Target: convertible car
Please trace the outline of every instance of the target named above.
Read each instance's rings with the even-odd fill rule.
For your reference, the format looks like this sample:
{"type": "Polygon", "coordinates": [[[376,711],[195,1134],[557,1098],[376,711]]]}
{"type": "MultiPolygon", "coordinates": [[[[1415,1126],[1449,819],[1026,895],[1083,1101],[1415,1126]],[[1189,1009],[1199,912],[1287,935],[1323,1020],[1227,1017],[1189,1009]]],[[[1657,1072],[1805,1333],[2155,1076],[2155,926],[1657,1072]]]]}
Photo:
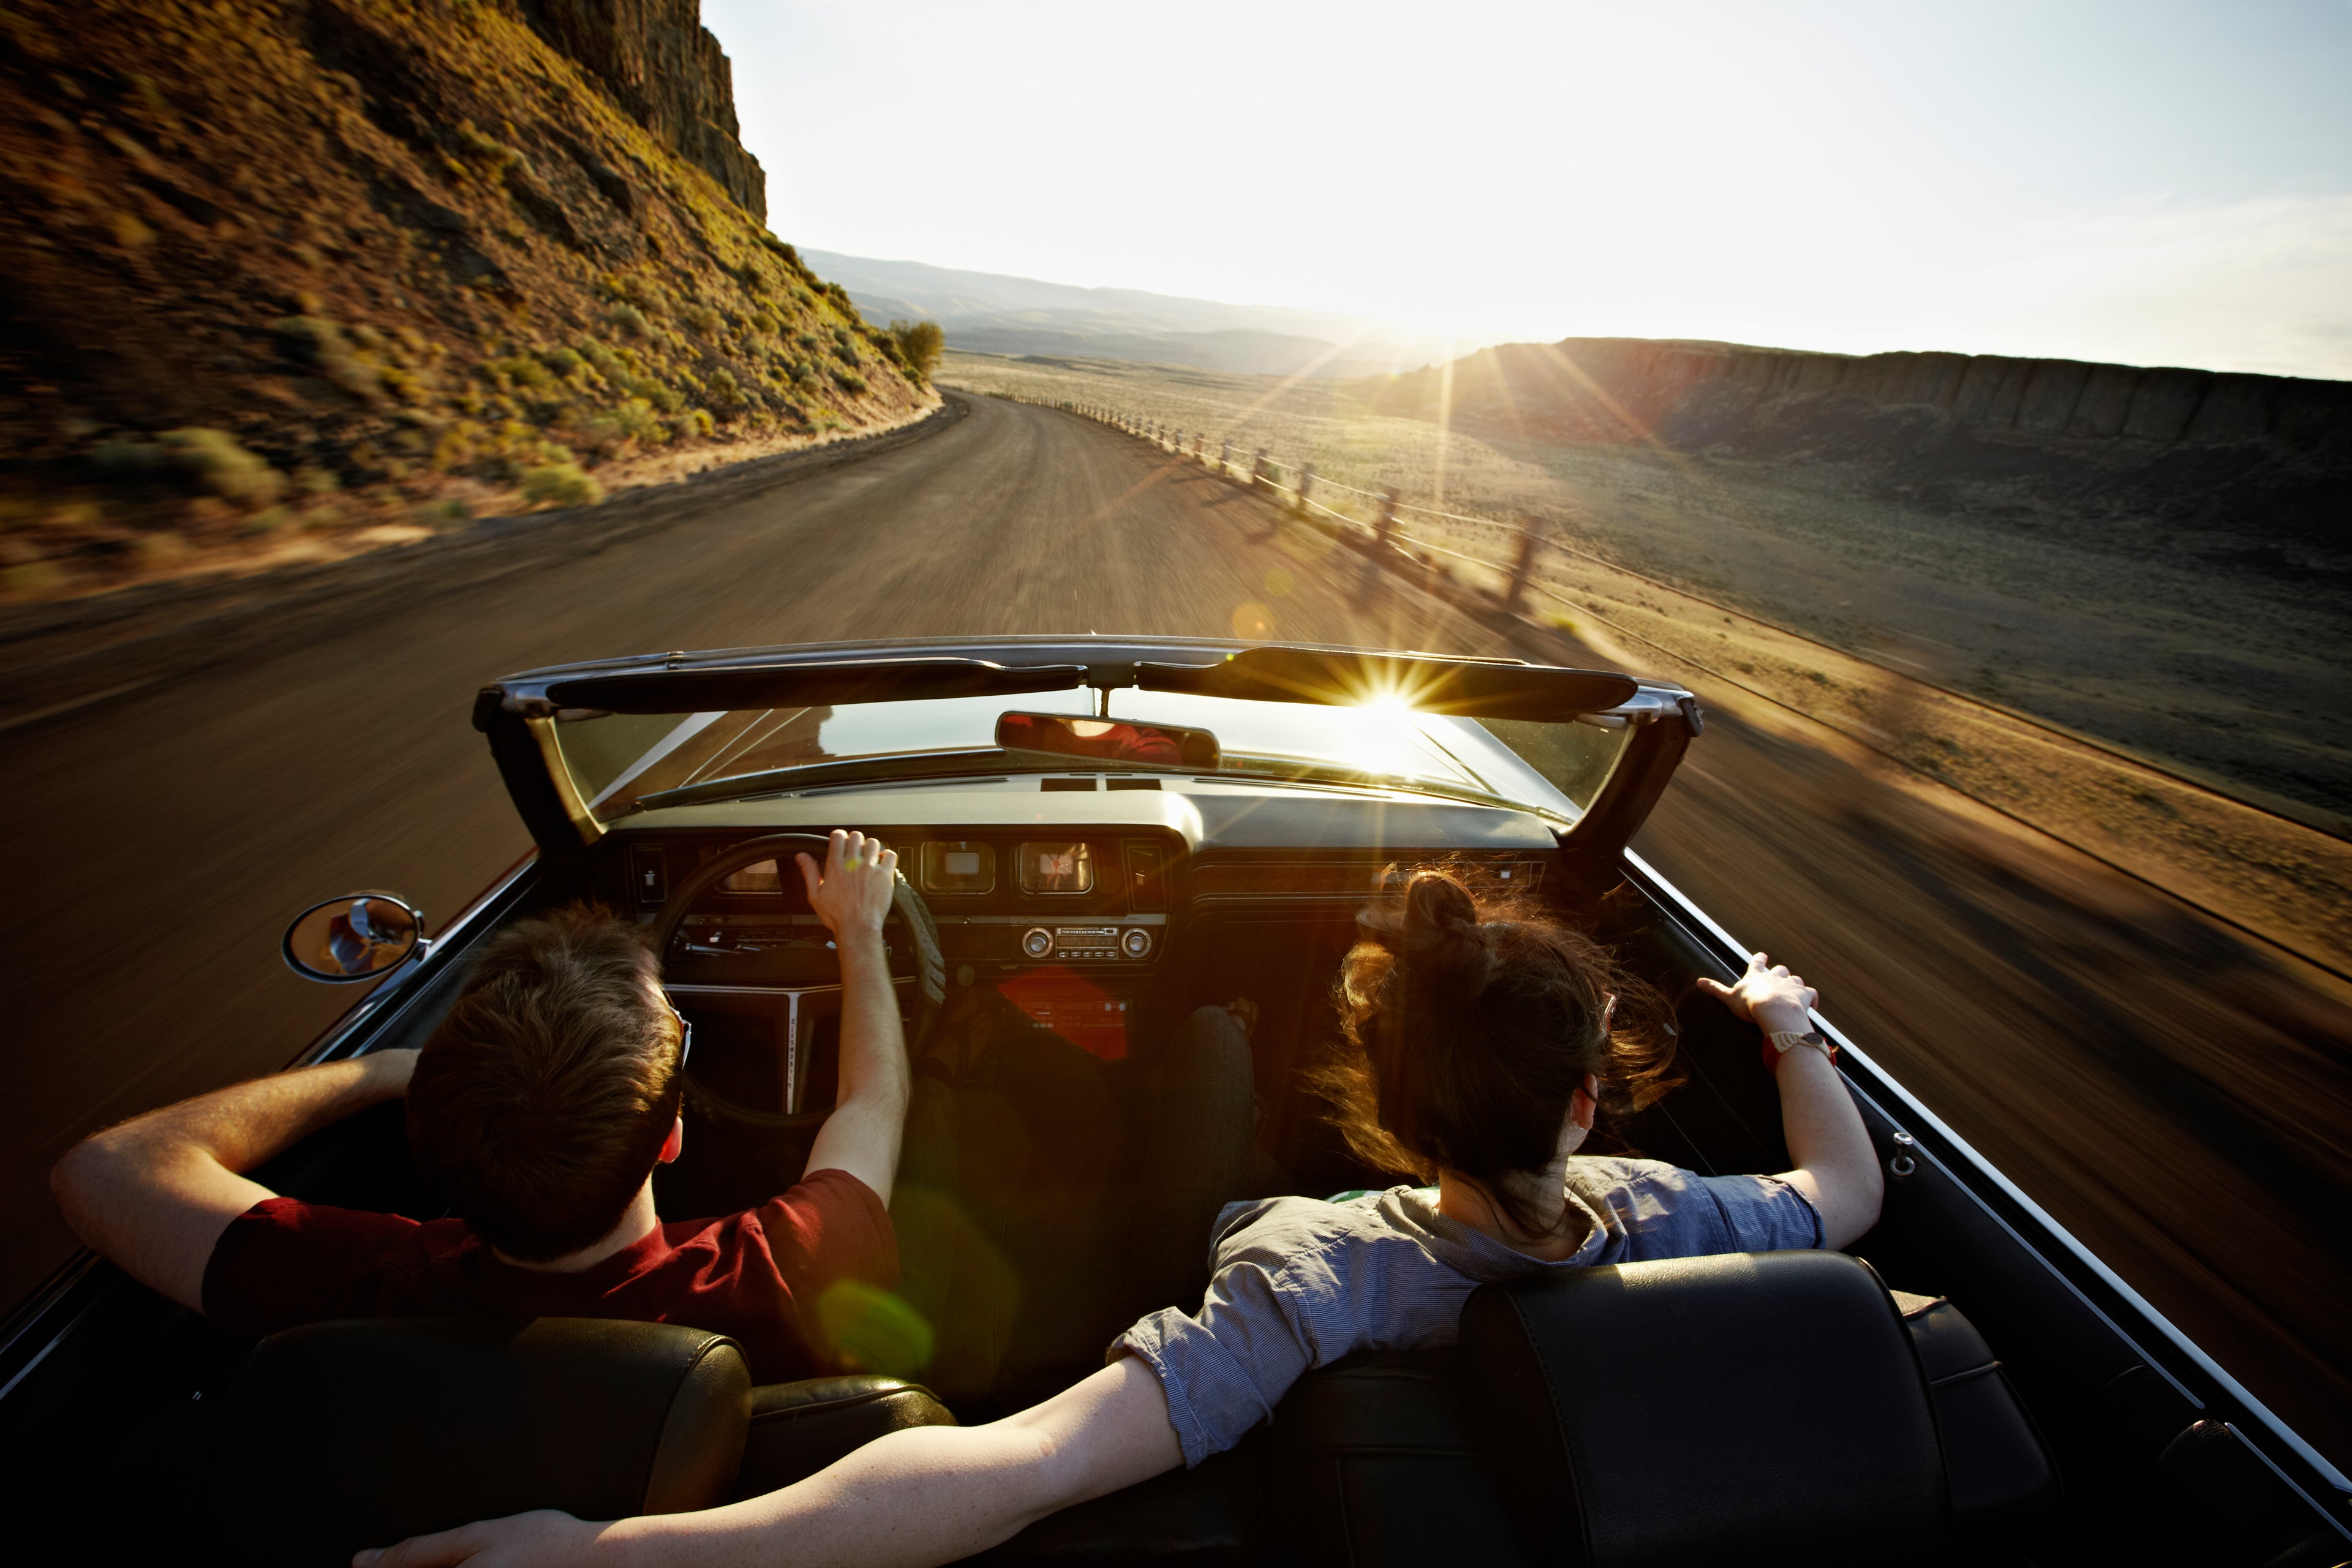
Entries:
{"type": "MultiPolygon", "coordinates": [[[[1705,1173],[1785,1168],[1776,1095],[1750,1031],[1693,986],[1738,972],[1746,950],[1627,847],[1705,721],[1689,691],[1609,672],[1344,648],[1090,637],[789,647],[614,659],[530,671],[483,687],[472,713],[537,849],[439,930],[391,893],[329,899],[295,921],[283,956],[313,979],[373,985],[305,1058],[338,1058],[425,1039],[486,935],[538,910],[593,897],[643,921],[694,1033],[685,1157],[657,1178],[662,1212],[680,1217],[757,1203],[795,1177],[834,1096],[839,973],[789,861],[835,826],[874,832],[901,851],[904,880],[887,934],[918,1072],[954,1121],[956,1169],[908,1170],[894,1208],[904,1247],[934,1248],[955,1288],[930,1299],[871,1291],[818,1304],[843,1375],[754,1388],[731,1342],[679,1326],[572,1321],[331,1323],[241,1343],[86,1258],[17,1316],[0,1345],[12,1561],[335,1562],[411,1532],[544,1505],[593,1518],[701,1507],[786,1484],[894,1426],[989,1419],[1084,1376],[1137,1301],[1118,1246],[1173,1025],[1202,1003],[1255,1002],[1256,1161],[1265,1190],[1327,1195],[1393,1179],[1354,1163],[1300,1079],[1334,1029],[1328,994],[1359,910],[1402,869],[1433,862],[1544,900],[1619,947],[1678,1006],[1681,1088],[1601,1136],[1705,1173]]],[[[1360,1353],[1314,1372],[1233,1452],[1044,1520],[988,1555],[1000,1560],[1520,1563],[2173,1562],[2326,1568],[2352,1557],[2347,1479],[1824,1018],[1888,1176],[1883,1220],[1845,1254],[1769,1254],[1598,1268],[1481,1290],[1453,1349],[1360,1353]]],[[[261,1174],[298,1197],[427,1215],[442,1212],[411,1169],[396,1104],[323,1131],[261,1174]]]]}

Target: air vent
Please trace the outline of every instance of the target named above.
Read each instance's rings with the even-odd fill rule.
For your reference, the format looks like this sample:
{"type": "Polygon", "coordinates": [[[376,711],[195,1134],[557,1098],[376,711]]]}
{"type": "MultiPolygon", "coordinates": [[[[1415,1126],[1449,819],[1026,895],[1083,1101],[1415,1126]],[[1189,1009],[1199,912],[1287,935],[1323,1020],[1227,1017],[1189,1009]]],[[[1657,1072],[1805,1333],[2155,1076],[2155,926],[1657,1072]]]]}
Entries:
{"type": "Polygon", "coordinates": [[[1041,790],[1045,793],[1094,792],[1098,789],[1098,782],[1093,776],[1077,778],[1057,777],[1047,777],[1041,780],[1041,790]]]}
{"type": "Polygon", "coordinates": [[[667,897],[666,862],[662,847],[657,844],[638,843],[632,847],[633,884],[637,904],[646,907],[659,906],[667,897]]]}
{"type": "Polygon", "coordinates": [[[1123,846],[1129,885],[1129,908],[1139,910],[1154,910],[1166,909],[1165,853],[1162,845],[1147,840],[1128,840],[1123,846]]]}
{"type": "Polygon", "coordinates": [[[1158,791],[1161,789],[1160,780],[1153,777],[1113,777],[1106,780],[1106,788],[1111,791],[1158,791]]]}

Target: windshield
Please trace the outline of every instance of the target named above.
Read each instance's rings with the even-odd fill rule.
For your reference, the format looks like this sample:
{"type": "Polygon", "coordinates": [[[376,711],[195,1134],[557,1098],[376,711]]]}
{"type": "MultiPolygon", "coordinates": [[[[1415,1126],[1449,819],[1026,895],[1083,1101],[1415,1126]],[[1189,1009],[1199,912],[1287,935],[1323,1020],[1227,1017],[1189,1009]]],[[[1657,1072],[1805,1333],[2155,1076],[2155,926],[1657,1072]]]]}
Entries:
{"type": "MultiPolygon", "coordinates": [[[[1419,713],[1392,706],[1329,707],[1130,690],[1114,693],[1112,717],[1211,730],[1223,749],[1220,767],[1199,777],[1313,777],[1494,798],[1573,820],[1603,784],[1627,733],[1582,724],[1471,720],[1419,713]]],[[[991,696],[835,706],[661,715],[615,715],[567,721],[556,726],[560,750],[574,786],[602,821],[625,816],[663,791],[739,781],[745,794],[794,787],[793,769],[824,769],[807,777],[835,777],[837,765],[871,761],[881,776],[893,758],[937,766],[968,755],[973,772],[1002,773],[1009,760],[994,744],[995,721],[1010,704],[991,696]]],[[[1091,693],[1076,690],[1019,701],[1026,710],[1091,717],[1091,693]]],[[[1119,765],[1073,758],[1050,766],[1055,772],[1099,771],[1119,765]]]]}

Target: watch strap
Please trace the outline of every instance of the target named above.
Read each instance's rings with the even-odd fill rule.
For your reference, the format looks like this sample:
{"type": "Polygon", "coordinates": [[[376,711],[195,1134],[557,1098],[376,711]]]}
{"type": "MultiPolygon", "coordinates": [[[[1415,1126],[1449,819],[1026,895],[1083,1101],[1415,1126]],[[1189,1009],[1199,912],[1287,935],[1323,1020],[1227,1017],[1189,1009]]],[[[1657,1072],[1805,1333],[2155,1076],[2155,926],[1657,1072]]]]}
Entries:
{"type": "Polygon", "coordinates": [[[1801,1032],[1780,1031],[1765,1036],[1762,1055],[1767,1070],[1774,1070],[1781,1056],[1791,1048],[1807,1047],[1818,1050],[1834,1067],[1837,1061],[1837,1047],[1816,1028],[1801,1032]]]}

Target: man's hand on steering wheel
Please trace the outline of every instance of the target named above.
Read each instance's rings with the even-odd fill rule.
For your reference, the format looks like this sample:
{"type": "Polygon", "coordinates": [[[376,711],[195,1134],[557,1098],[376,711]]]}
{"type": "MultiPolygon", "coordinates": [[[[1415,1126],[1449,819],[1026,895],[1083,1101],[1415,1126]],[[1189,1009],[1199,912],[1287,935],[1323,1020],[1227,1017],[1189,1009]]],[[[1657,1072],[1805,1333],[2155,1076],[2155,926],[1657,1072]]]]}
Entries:
{"type": "Polygon", "coordinates": [[[859,831],[833,830],[823,871],[807,852],[794,856],[807,887],[811,906],[840,944],[862,934],[878,938],[885,918],[891,911],[898,858],[897,853],[859,831]]]}

